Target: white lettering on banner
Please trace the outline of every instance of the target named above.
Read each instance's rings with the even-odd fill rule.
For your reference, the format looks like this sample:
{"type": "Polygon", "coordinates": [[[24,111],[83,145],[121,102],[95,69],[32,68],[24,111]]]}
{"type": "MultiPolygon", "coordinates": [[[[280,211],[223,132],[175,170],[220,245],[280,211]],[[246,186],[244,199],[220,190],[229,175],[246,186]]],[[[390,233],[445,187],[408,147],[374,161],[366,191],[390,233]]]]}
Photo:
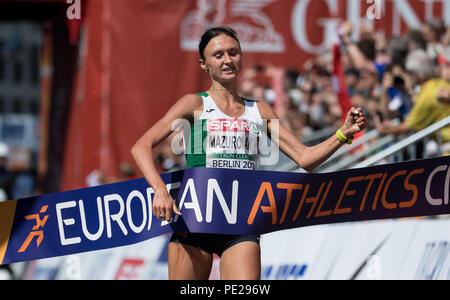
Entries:
{"type": "MultiPolygon", "coordinates": [[[[363,21],[361,17],[361,0],[347,0],[347,11],[346,20],[347,20],[353,24],[352,39],[354,40],[358,40],[360,36],[360,30],[362,21],[363,21]]],[[[381,0],[384,1],[386,0],[381,0]]]]}
{"type": "Polygon", "coordinates": [[[74,225],[76,220],[72,218],[68,219],[63,219],[62,216],[62,210],[65,209],[76,207],[76,203],[75,201],[72,201],[68,202],[60,203],[56,204],[56,211],[58,223],[58,227],[60,235],[61,245],[65,246],[67,245],[76,244],[81,242],[81,238],[80,237],[68,238],[68,240],[65,236],[64,225],[67,226],[74,225]]]}
{"type": "Polygon", "coordinates": [[[209,28],[217,26],[228,26],[234,29],[238,34],[243,49],[247,52],[272,52],[279,53],[285,51],[285,45],[283,36],[275,30],[273,22],[263,9],[276,0],[210,0],[206,1],[202,0],[198,0],[195,9],[190,11],[185,15],[180,24],[180,49],[187,51],[195,51],[198,47],[198,43],[203,32],[209,28]]]}
{"type": "Polygon", "coordinates": [[[121,196],[117,194],[110,194],[112,195],[108,195],[104,196],[105,213],[107,233],[108,238],[111,238],[112,236],[111,224],[111,220],[116,222],[119,226],[124,234],[125,235],[129,234],[126,228],[121,219],[124,213],[125,208],[124,207],[124,202],[121,196]],[[117,213],[113,214],[110,213],[110,202],[112,202],[113,201],[117,201],[119,205],[119,210],[117,213]]]}
{"type": "MultiPolygon", "coordinates": [[[[342,19],[349,20],[354,26],[353,39],[359,39],[359,30],[360,24],[366,20],[383,19],[385,12],[388,0],[346,0],[346,6],[347,8],[345,17],[339,16],[339,4],[342,2],[338,0],[325,0],[331,16],[330,18],[318,18],[315,25],[319,25],[324,28],[324,34],[321,45],[313,45],[306,34],[312,30],[308,28],[308,10],[313,0],[297,0],[293,8],[291,18],[291,26],[294,39],[300,48],[305,51],[313,54],[322,53],[330,48],[335,38],[335,33],[337,26],[342,19]],[[366,11],[362,13],[362,1],[370,5],[366,11]]],[[[425,5],[425,11],[415,11],[409,0],[389,0],[392,4],[393,8],[392,21],[392,28],[384,28],[385,32],[391,29],[393,35],[400,35],[402,32],[402,20],[408,28],[415,29],[421,28],[422,20],[428,20],[433,14],[433,10],[436,3],[441,3],[442,7],[442,17],[445,21],[446,25],[450,25],[450,1],[446,0],[421,0],[425,5]]]]}
{"type": "Polygon", "coordinates": [[[409,28],[413,29],[417,29],[421,27],[421,21],[415,13],[409,2],[406,0],[393,0],[394,5],[393,22],[393,35],[401,35],[401,20],[403,19],[409,28]]]}
{"type": "MultiPolygon", "coordinates": [[[[195,214],[197,222],[202,222],[203,220],[202,214],[199,205],[198,198],[196,192],[194,181],[191,177],[190,179],[188,179],[181,199],[179,205],[179,209],[180,211],[183,207],[187,209],[194,209],[195,214]],[[185,203],[185,199],[188,192],[189,191],[190,193],[192,202],[188,203],[185,203]]],[[[174,218],[174,222],[178,221],[178,216],[177,214],[174,218]]]]}
{"type": "MultiPolygon", "coordinates": [[[[122,234],[126,236],[130,230],[137,234],[141,233],[147,225],[147,231],[150,231],[153,217],[152,200],[153,189],[150,187],[146,189],[146,200],[143,193],[137,190],[132,190],[127,197],[125,202],[119,194],[109,194],[102,197],[97,197],[97,209],[88,211],[83,200],[64,202],[56,204],[56,213],[61,245],[66,246],[81,243],[83,237],[66,237],[75,230],[70,230],[69,226],[75,226],[81,223],[81,231],[86,239],[92,241],[96,241],[103,236],[106,228],[106,237],[110,238],[117,233],[112,226],[112,222],[116,222],[119,227],[122,234]],[[98,228],[95,233],[91,233],[88,229],[88,220],[95,220],[94,218],[98,219],[98,228]],[[72,215],[79,213],[78,218],[64,218],[63,211],[77,208],[77,204],[79,208],[71,211],[72,215]],[[141,218],[137,219],[132,213],[142,211],[141,218]]],[[[234,179],[232,186],[231,207],[228,206],[217,179],[209,179],[206,187],[207,193],[206,222],[211,223],[213,218],[213,203],[215,196],[218,200],[222,211],[226,219],[229,224],[236,224],[237,220],[238,204],[238,194],[239,182],[234,179]]],[[[187,181],[178,207],[180,211],[184,209],[193,209],[198,223],[203,222],[203,218],[198,199],[194,179],[190,178],[187,181]],[[189,192],[191,202],[185,202],[189,192]]],[[[165,185],[168,191],[179,189],[181,186],[181,182],[176,182],[165,185]]],[[[177,221],[179,215],[175,215],[171,221],[161,221],[161,227],[177,221]]]]}
{"type": "Polygon", "coordinates": [[[142,232],[144,228],[147,221],[147,213],[145,200],[143,195],[139,191],[135,190],[131,192],[127,198],[126,206],[127,216],[128,223],[133,232],[138,233],[142,232]],[[137,197],[140,200],[142,208],[142,216],[143,216],[141,224],[138,226],[135,225],[131,214],[132,210],[131,207],[131,203],[132,199],[137,197]]]}
{"type": "Polygon", "coordinates": [[[97,197],[97,204],[99,224],[99,228],[97,232],[98,233],[92,234],[88,231],[83,200],[79,200],[79,202],[81,221],[83,233],[89,240],[94,241],[99,239],[102,234],[104,229],[103,212],[102,205],[102,201],[101,197],[97,197]]]}
{"type": "Polygon", "coordinates": [[[149,219],[147,230],[150,231],[152,222],[153,215],[152,202],[152,196],[151,196],[154,192],[154,190],[150,187],[145,191],[147,192],[148,214],[148,221],[149,219]]]}
{"type": "MultiPolygon", "coordinates": [[[[324,34],[321,45],[313,45],[306,34],[311,31],[307,17],[311,3],[318,2],[310,0],[297,0],[292,10],[291,19],[291,30],[293,34],[293,38],[303,51],[313,54],[322,53],[330,47],[335,37],[336,27],[341,20],[349,20],[354,26],[353,39],[359,39],[361,22],[385,19],[387,3],[392,5],[392,19],[386,22],[392,28],[384,28],[385,32],[390,32],[394,35],[402,34],[402,21],[406,24],[407,28],[416,29],[420,28],[423,21],[436,17],[442,18],[448,27],[450,23],[450,1],[444,0],[323,0],[329,10],[330,18],[318,18],[314,26],[318,25],[324,28],[324,34]],[[441,7],[442,12],[440,16],[435,16],[434,12],[437,6],[441,7]],[[340,7],[345,5],[346,9],[344,16],[340,15],[340,7]],[[412,6],[413,2],[422,2],[424,9],[420,6],[412,6]],[[363,12],[364,2],[368,8],[363,12]]],[[[264,9],[276,0],[216,0],[204,1],[198,0],[195,9],[188,12],[183,18],[180,24],[180,49],[186,51],[196,51],[201,34],[207,29],[216,26],[230,26],[236,30],[240,39],[244,51],[266,53],[270,52],[279,53],[286,50],[284,33],[275,31],[279,20],[265,13],[264,9]]]]}
{"type": "Polygon", "coordinates": [[[444,0],[442,0],[443,6],[442,18],[444,19],[447,26],[450,26],[450,1],[444,0]]]}
{"type": "MultiPolygon", "coordinates": [[[[307,18],[308,8],[311,0],[298,0],[293,9],[291,20],[292,31],[295,39],[300,48],[309,53],[322,53],[330,47],[335,39],[335,30],[340,20],[336,18],[332,19],[320,18],[318,20],[319,25],[325,28],[325,36],[321,45],[312,45],[307,36],[308,29],[307,26],[307,18]]],[[[337,0],[327,0],[326,2],[332,13],[337,14],[337,0]]]]}
{"type": "MultiPolygon", "coordinates": [[[[79,200],[78,203],[82,230],[84,237],[91,241],[96,241],[104,234],[104,224],[106,218],[107,237],[111,238],[113,234],[111,220],[118,224],[123,234],[127,235],[128,231],[122,218],[126,209],[128,224],[131,230],[136,233],[141,233],[145,227],[145,224],[148,223],[147,231],[150,230],[153,216],[152,207],[152,195],[154,192],[152,188],[146,188],[147,199],[147,203],[143,194],[136,190],[131,191],[128,196],[125,205],[121,196],[117,194],[105,195],[102,202],[102,197],[97,197],[97,209],[96,214],[98,217],[99,223],[97,232],[93,235],[87,228],[87,219],[85,206],[83,200],[79,200]],[[136,225],[132,215],[132,200],[138,197],[142,211],[142,220],[140,225],[136,225]],[[116,214],[111,214],[110,209],[110,202],[117,201],[119,205],[119,210],[116,214]],[[103,209],[105,212],[105,218],[103,215],[103,209]]],[[[56,209],[61,245],[65,246],[73,244],[77,244],[81,242],[81,237],[66,238],[65,226],[75,225],[75,219],[72,218],[64,219],[62,215],[62,210],[76,207],[77,203],[73,201],[56,204],[56,209]]],[[[172,188],[179,188],[182,183],[178,183],[168,184],[168,191],[172,188]]]]}
{"type": "Polygon", "coordinates": [[[228,224],[236,224],[237,220],[237,214],[238,192],[239,182],[236,180],[233,181],[232,192],[232,197],[231,212],[227,205],[224,197],[221,191],[219,184],[216,179],[209,179],[208,182],[207,203],[206,214],[206,222],[211,223],[212,219],[213,201],[214,195],[215,193],[217,197],[227,220],[228,224]]]}
{"type": "Polygon", "coordinates": [[[443,204],[449,204],[450,184],[450,168],[446,165],[441,165],[433,170],[428,177],[427,180],[425,192],[425,196],[429,204],[433,205],[434,206],[438,206],[443,204]],[[447,175],[446,173],[445,183],[443,187],[444,191],[444,199],[440,198],[435,199],[431,194],[431,185],[434,177],[437,173],[446,171],[447,169],[448,168],[447,175]]]}

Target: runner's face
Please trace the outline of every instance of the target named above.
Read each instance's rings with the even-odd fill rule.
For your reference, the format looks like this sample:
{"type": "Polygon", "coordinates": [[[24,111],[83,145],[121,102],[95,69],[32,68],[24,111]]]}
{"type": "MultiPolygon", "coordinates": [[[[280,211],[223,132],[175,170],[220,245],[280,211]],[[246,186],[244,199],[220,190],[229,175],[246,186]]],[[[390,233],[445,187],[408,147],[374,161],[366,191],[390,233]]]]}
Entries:
{"type": "Polygon", "coordinates": [[[221,81],[227,81],[236,79],[242,68],[242,52],[238,42],[231,37],[224,34],[222,34],[210,40],[204,51],[205,60],[201,62],[202,68],[208,72],[214,80],[221,81]]]}

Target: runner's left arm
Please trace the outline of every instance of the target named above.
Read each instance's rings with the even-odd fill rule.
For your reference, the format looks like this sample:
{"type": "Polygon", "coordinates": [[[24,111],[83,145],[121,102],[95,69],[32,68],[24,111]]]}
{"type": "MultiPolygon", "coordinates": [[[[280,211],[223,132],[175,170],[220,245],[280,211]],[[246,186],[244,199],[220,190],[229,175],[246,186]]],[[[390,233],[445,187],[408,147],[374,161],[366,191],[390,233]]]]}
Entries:
{"type": "MultiPolygon", "coordinates": [[[[325,141],[317,145],[309,147],[301,143],[297,137],[290,132],[279,122],[273,122],[273,120],[277,120],[278,118],[276,114],[270,106],[266,102],[260,101],[258,105],[262,118],[267,120],[268,129],[272,136],[278,136],[278,141],[273,141],[278,144],[280,150],[283,152],[301,167],[307,171],[311,172],[333,155],[343,144],[335,134],[325,141]]],[[[347,114],[346,120],[340,129],[346,138],[350,138],[355,134],[365,129],[367,123],[366,118],[361,109],[353,107],[347,114]]]]}

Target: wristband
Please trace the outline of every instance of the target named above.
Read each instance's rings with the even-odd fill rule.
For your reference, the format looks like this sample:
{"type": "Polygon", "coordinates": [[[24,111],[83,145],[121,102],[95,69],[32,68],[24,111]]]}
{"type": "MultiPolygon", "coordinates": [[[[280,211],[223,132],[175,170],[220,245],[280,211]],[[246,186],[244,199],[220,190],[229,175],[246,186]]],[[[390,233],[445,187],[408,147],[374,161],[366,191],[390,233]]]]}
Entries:
{"type": "Polygon", "coordinates": [[[341,129],[337,129],[339,130],[336,133],[336,135],[339,141],[343,143],[350,144],[352,144],[352,138],[348,138],[342,133],[341,129]]]}

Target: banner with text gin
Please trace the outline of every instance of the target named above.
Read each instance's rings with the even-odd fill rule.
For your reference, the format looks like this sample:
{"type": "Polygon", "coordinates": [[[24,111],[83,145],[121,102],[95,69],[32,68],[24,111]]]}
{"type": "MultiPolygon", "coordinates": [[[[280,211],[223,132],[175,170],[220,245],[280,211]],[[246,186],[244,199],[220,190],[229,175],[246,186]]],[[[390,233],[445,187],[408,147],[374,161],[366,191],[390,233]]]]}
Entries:
{"type": "Polygon", "coordinates": [[[151,238],[176,231],[224,234],[262,234],[280,230],[313,225],[366,220],[450,214],[450,156],[406,162],[322,174],[203,168],[194,168],[161,175],[182,213],[180,217],[175,216],[171,222],[162,222],[152,215],[153,190],[144,178],[88,188],[27,198],[0,203],[0,263],[4,264],[59,256],[135,244],[151,238]]]}

